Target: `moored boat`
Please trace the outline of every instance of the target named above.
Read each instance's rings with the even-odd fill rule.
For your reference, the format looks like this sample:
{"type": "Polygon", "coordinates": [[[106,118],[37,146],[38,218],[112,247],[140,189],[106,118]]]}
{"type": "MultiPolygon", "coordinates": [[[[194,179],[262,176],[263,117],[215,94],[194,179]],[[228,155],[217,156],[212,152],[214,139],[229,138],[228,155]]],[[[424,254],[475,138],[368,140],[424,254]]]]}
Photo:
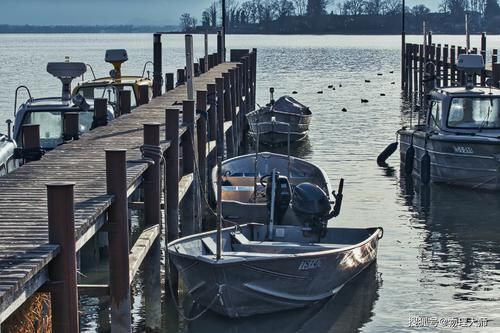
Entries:
{"type": "Polygon", "coordinates": [[[343,179],[341,179],[338,191],[329,196],[329,182],[323,171],[312,163],[282,155],[267,153],[261,153],[238,157],[219,164],[216,172],[219,216],[218,230],[185,237],[168,244],[168,253],[181,275],[188,292],[196,302],[207,308],[229,317],[241,317],[302,307],[315,303],[336,294],[346,283],[376,260],[378,241],[383,235],[382,227],[365,229],[328,227],[328,222],[339,214],[343,196],[343,179]],[[249,187],[245,185],[227,185],[235,181],[250,182],[249,191],[239,191],[238,187],[249,187]],[[262,197],[257,201],[256,182],[256,178],[262,187],[262,197]],[[223,220],[236,226],[221,230],[223,220]],[[257,223],[239,224],[247,220],[252,220],[257,223]]]}
{"type": "Polygon", "coordinates": [[[491,86],[487,87],[473,86],[473,75],[481,72],[484,68],[483,60],[480,55],[459,55],[458,68],[467,73],[468,79],[466,86],[454,87],[434,88],[428,95],[427,108],[427,115],[425,124],[399,130],[401,159],[402,164],[407,174],[413,173],[421,179],[423,183],[432,182],[463,186],[471,188],[494,190],[500,190],[500,89],[491,86]]]}
{"type": "Polygon", "coordinates": [[[86,70],[86,66],[84,63],[72,62],[61,62],[47,64],[47,71],[62,81],[62,96],[54,97],[33,98],[29,89],[25,86],[20,86],[16,89],[15,98],[14,115],[15,119],[13,133],[13,140],[17,143],[18,149],[15,154],[19,158],[30,158],[31,155],[40,155],[45,151],[53,149],[67,140],[74,139],[65,137],[64,126],[65,116],[70,113],[78,113],[78,135],[87,132],[96,127],[114,118],[114,109],[108,104],[105,111],[104,119],[99,119],[95,113],[94,103],[94,99],[87,99],[79,95],[75,96],[71,96],[71,83],[73,79],[83,74],[86,70]],[[23,139],[23,128],[27,125],[39,125],[39,130],[40,148],[35,151],[29,151],[25,146],[23,139]],[[22,104],[17,108],[18,93],[24,89],[29,97],[27,101],[22,104]]]}
{"type": "Polygon", "coordinates": [[[248,224],[237,227],[223,229],[221,236],[223,245],[221,259],[216,258],[216,231],[189,236],[169,243],[168,250],[170,258],[176,266],[190,295],[202,306],[229,317],[241,317],[307,306],[334,295],[350,280],[376,260],[378,242],[384,232],[379,228],[362,229],[346,228],[326,228],[320,240],[316,235],[303,230],[302,226],[277,225],[272,228],[273,240],[268,240],[268,226],[261,224],[248,224]]]}
{"type": "Polygon", "coordinates": [[[261,143],[269,145],[281,145],[285,144],[289,141],[293,142],[303,140],[307,135],[312,114],[310,109],[293,98],[289,96],[283,96],[274,102],[272,95],[274,91],[271,87],[271,100],[269,104],[247,114],[247,117],[250,129],[250,135],[261,143]]]}
{"type": "MultiPolygon", "coordinates": [[[[14,140],[10,137],[10,133],[8,135],[0,134],[0,177],[14,170],[18,165],[18,161],[14,157],[14,153],[17,146],[14,140]]],[[[10,128],[9,131],[10,132],[10,128]]]]}
{"type": "MultiPolygon", "coordinates": [[[[291,194],[297,185],[307,182],[319,187],[327,196],[329,201],[331,198],[332,188],[325,172],[318,166],[305,160],[291,156],[267,152],[254,153],[228,159],[222,162],[222,208],[221,212],[223,217],[237,223],[246,223],[267,220],[267,202],[270,198],[265,189],[271,174],[275,169],[283,183],[289,183],[289,188],[285,187],[290,193],[281,195],[283,200],[291,198],[291,194]]],[[[215,199],[217,196],[217,168],[213,168],[212,173],[212,188],[215,199]]]]}
{"type": "MultiPolygon", "coordinates": [[[[118,91],[130,91],[130,106],[132,110],[139,105],[146,103],[151,99],[152,93],[152,81],[149,76],[145,77],[147,62],[144,66],[143,72],[141,76],[137,75],[122,75],[122,66],[128,59],[127,51],[123,49],[106,50],[105,61],[112,64],[114,69],[110,71],[110,76],[97,78],[92,68],[93,80],[82,81],[73,89],[73,95],[79,94],[86,98],[94,99],[95,98],[107,98],[109,103],[117,110],[119,102],[118,91]]],[[[86,65],[91,68],[90,65],[86,65]]]]}

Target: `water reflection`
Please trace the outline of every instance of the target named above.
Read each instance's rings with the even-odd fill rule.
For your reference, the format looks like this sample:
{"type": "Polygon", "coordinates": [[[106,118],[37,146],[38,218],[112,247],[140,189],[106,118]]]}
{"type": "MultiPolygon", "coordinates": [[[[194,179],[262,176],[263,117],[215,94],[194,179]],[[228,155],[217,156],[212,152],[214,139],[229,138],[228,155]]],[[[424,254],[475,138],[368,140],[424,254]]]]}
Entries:
{"type": "Polygon", "coordinates": [[[421,227],[426,231],[420,251],[419,267],[427,277],[426,282],[433,281],[440,287],[454,287],[452,299],[467,301],[500,301],[500,273],[498,269],[500,265],[500,225],[497,220],[500,215],[500,198],[499,193],[476,191],[438,184],[422,185],[415,179],[405,179],[402,175],[400,184],[402,193],[406,203],[416,214],[414,222],[415,227],[421,227]]]}
{"type": "MultiPolygon", "coordinates": [[[[371,320],[373,308],[379,296],[378,291],[382,283],[382,279],[377,272],[377,265],[374,263],[349,283],[334,297],[304,309],[293,310],[238,319],[229,319],[209,311],[200,318],[194,321],[186,323],[186,332],[289,332],[341,332],[345,333],[358,332],[363,325],[371,320]]],[[[191,317],[202,311],[188,299],[185,303],[186,314],[191,317]]]]}

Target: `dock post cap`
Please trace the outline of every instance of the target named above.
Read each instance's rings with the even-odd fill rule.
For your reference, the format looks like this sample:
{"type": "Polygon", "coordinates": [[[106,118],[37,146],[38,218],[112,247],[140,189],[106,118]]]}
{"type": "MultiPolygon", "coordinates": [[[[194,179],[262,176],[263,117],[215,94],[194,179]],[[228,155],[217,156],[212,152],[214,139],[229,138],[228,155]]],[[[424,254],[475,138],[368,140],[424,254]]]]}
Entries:
{"type": "Polygon", "coordinates": [[[157,122],[147,122],[142,124],[144,125],[142,126],[161,126],[161,123],[157,122]]]}
{"type": "Polygon", "coordinates": [[[55,182],[50,182],[45,184],[47,188],[48,187],[62,187],[75,186],[76,184],[76,182],[62,181],[53,181],[55,182]]]}

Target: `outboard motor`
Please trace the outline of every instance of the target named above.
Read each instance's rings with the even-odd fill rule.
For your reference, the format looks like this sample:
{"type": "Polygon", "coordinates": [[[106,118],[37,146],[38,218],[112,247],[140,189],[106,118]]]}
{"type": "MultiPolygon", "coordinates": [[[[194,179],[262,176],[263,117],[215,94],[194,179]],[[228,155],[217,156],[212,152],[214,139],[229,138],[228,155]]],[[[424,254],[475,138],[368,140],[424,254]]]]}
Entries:
{"type": "Polygon", "coordinates": [[[336,200],[335,205],[331,211],[331,203],[327,194],[318,186],[309,182],[302,183],[296,186],[293,193],[291,205],[293,210],[296,215],[302,222],[303,226],[304,236],[309,236],[316,235],[320,238],[325,236],[327,231],[327,224],[329,219],[330,219],[339,215],[342,202],[343,179],[340,180],[338,193],[333,192],[333,195],[336,200]]]}
{"type": "Polygon", "coordinates": [[[270,218],[273,210],[274,212],[274,223],[280,224],[289,206],[291,200],[292,194],[291,187],[288,178],[279,174],[279,172],[274,172],[274,180],[273,175],[267,176],[268,178],[266,186],[266,190],[267,206],[270,218]],[[273,182],[275,183],[274,190],[274,210],[271,209],[272,201],[273,182]]]}

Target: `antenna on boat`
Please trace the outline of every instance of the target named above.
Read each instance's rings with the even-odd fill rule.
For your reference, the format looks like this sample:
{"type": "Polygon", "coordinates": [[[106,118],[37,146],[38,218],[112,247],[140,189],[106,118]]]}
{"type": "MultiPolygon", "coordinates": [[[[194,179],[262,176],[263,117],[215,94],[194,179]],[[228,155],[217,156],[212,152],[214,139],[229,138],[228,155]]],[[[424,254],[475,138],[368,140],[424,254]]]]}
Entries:
{"type": "Polygon", "coordinates": [[[61,100],[66,101],[71,100],[71,82],[76,78],[80,76],[86,72],[86,66],[84,63],[70,62],[52,62],[47,64],[47,72],[60,79],[62,83],[62,93],[61,100]]]}
{"type": "Polygon", "coordinates": [[[271,240],[273,239],[273,233],[275,213],[276,192],[276,169],[274,168],[272,172],[271,180],[272,184],[271,191],[271,197],[270,214],[270,218],[268,228],[268,239],[271,240]]]}
{"type": "Polygon", "coordinates": [[[256,148],[254,166],[254,203],[256,203],[257,199],[257,176],[258,178],[257,171],[257,167],[259,150],[260,138],[260,127],[258,123],[256,123],[257,134],[256,137],[256,148]]]}
{"type": "Polygon", "coordinates": [[[126,50],[124,49],[111,49],[106,51],[105,58],[105,62],[111,63],[115,69],[110,72],[110,75],[113,79],[118,80],[121,78],[121,68],[122,64],[128,60],[128,55],[126,50]]]}
{"type": "Polygon", "coordinates": [[[270,104],[273,105],[274,105],[274,88],[272,87],[271,86],[269,90],[270,92],[270,104]]]}

